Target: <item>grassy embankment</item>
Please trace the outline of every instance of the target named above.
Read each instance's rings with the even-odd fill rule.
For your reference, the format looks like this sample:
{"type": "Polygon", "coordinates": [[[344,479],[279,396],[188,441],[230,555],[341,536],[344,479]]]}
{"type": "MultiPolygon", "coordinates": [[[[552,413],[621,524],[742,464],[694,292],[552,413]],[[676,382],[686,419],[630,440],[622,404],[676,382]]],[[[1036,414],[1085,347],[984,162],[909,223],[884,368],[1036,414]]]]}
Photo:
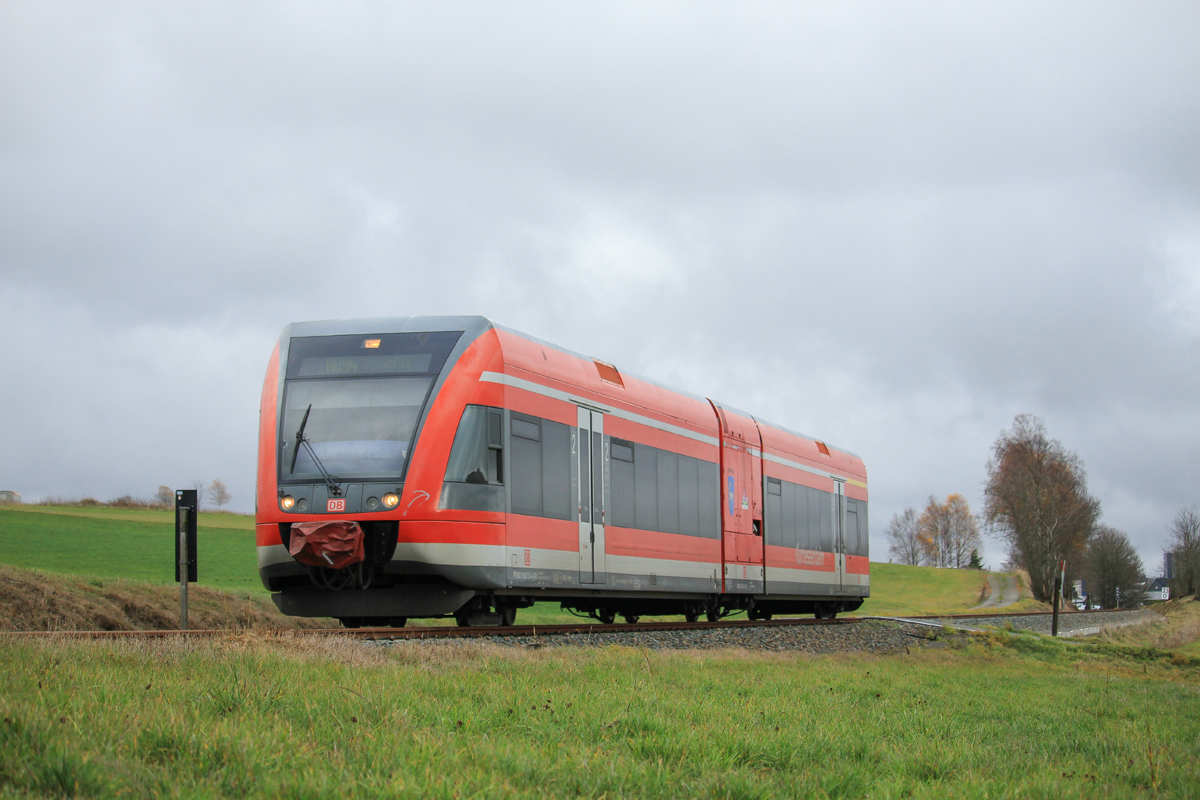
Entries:
{"type": "MultiPolygon", "coordinates": [[[[1006,613],[1049,610],[1049,606],[1029,598],[1023,598],[1013,605],[1000,609],[975,609],[986,597],[987,573],[975,570],[920,567],[883,563],[871,563],[871,594],[856,615],[891,616],[984,613],[994,613],[998,610],[1006,613]]],[[[1023,576],[1018,576],[1024,588],[1023,576]]]]}
{"type": "MultiPolygon", "coordinates": [[[[0,584],[0,628],[6,617],[27,620],[22,627],[45,626],[58,629],[97,627],[174,627],[177,623],[177,601],[173,592],[173,514],[168,511],[108,508],[25,506],[0,506],[0,564],[44,572],[41,576],[9,572],[0,584]],[[40,590],[24,605],[5,598],[31,587],[40,590]]],[[[191,623],[198,627],[238,627],[247,618],[252,624],[281,626],[293,623],[276,612],[257,576],[252,516],[201,512],[199,519],[199,586],[193,589],[191,623]]],[[[979,603],[985,579],[981,572],[872,564],[872,596],[858,613],[864,615],[962,614],[979,603]]],[[[577,620],[553,603],[540,603],[517,614],[522,624],[553,624],[577,620]]],[[[1022,601],[1008,610],[1034,610],[1033,601],[1022,601]]]]}
{"type": "Polygon", "coordinates": [[[104,642],[0,639],[0,796],[347,797],[1075,797],[1194,797],[1200,782],[1200,660],[1110,645],[1072,645],[1047,638],[998,632],[890,656],[848,655],[833,657],[727,652],[659,653],[618,647],[523,650],[463,643],[370,648],[352,642],[243,635],[220,640],[104,642]]]}
{"type": "Polygon", "coordinates": [[[1157,604],[1147,606],[1162,615],[1162,620],[1150,624],[1106,630],[1100,635],[1099,640],[1126,645],[1170,650],[1195,657],[1200,658],[1200,603],[1192,596],[1157,604]]]}

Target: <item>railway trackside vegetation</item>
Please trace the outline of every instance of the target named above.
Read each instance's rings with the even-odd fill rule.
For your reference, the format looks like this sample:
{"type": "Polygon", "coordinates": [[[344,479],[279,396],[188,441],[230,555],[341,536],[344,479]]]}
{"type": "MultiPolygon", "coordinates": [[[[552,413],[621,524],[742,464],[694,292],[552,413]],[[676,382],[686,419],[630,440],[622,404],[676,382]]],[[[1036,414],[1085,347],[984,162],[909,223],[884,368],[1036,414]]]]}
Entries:
{"type": "MultiPolygon", "coordinates": [[[[177,620],[177,600],[173,594],[173,512],[164,510],[96,506],[59,507],[26,505],[0,507],[0,564],[47,573],[47,588],[75,598],[67,606],[93,607],[93,620],[101,613],[118,620],[109,610],[100,610],[88,597],[88,581],[55,581],[53,575],[75,575],[103,583],[106,591],[113,591],[110,581],[123,581],[124,590],[135,594],[147,603],[159,605],[153,614],[146,608],[128,618],[139,628],[175,627],[164,620],[177,620]]],[[[986,581],[985,572],[872,563],[872,594],[858,615],[905,615],[966,613],[981,602],[986,581]]],[[[252,516],[202,512],[199,517],[199,588],[217,591],[212,597],[213,607],[246,606],[245,594],[256,595],[254,603],[265,608],[269,618],[276,617],[257,574],[252,516]]],[[[518,613],[518,622],[525,624],[553,624],[577,621],[554,603],[542,603],[518,613]]],[[[54,629],[81,627],[83,617],[63,616],[54,629]]],[[[1043,610],[1048,607],[1025,599],[1007,611],[1043,610]]],[[[203,627],[225,615],[193,617],[193,625],[203,627]]]]}
{"type": "Polygon", "coordinates": [[[1162,615],[1162,620],[1148,624],[1106,630],[1099,636],[1098,640],[1126,645],[1149,647],[1177,652],[1194,657],[1200,658],[1200,603],[1192,596],[1164,602],[1152,604],[1148,607],[1162,615]]]}
{"type": "Polygon", "coordinates": [[[435,797],[1015,797],[1193,797],[1200,782],[1200,660],[1146,648],[1067,644],[1041,636],[997,634],[948,637],[894,656],[805,656],[734,651],[661,653],[617,647],[521,650],[476,643],[403,644],[387,650],[341,639],[243,634],[215,640],[0,640],[0,795],[15,796],[435,797]]]}
{"type": "MultiPolygon", "coordinates": [[[[64,575],[0,565],[0,631],[149,630],[177,630],[179,625],[179,590],[174,586],[122,579],[64,575]]],[[[300,627],[337,627],[336,620],[295,618],[282,615],[265,592],[221,590],[200,586],[191,588],[189,595],[189,626],[194,629],[282,629],[300,627]]]]}
{"type": "MultiPolygon", "coordinates": [[[[55,507],[26,505],[0,508],[0,563],[67,574],[83,574],[104,578],[117,578],[163,584],[172,583],[174,575],[173,511],[99,507],[55,507]]],[[[199,586],[264,593],[257,571],[253,517],[241,515],[202,512],[199,517],[199,586]]]]}

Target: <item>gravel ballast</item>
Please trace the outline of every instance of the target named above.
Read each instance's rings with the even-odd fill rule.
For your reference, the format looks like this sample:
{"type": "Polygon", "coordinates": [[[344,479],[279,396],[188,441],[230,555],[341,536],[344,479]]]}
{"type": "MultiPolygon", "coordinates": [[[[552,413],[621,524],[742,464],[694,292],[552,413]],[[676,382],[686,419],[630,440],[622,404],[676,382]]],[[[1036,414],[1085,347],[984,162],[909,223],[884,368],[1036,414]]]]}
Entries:
{"type": "MultiPolygon", "coordinates": [[[[654,650],[700,650],[743,649],[773,652],[833,653],[838,652],[890,653],[932,644],[941,640],[942,624],[962,629],[1002,628],[1007,627],[1050,634],[1051,616],[1047,614],[1032,616],[988,616],[910,621],[886,619],[872,619],[849,624],[740,626],[728,628],[686,628],[650,631],[613,631],[524,635],[500,635],[473,637],[470,641],[485,642],[510,648],[601,647],[613,645],[654,650]]],[[[1102,628],[1146,623],[1159,618],[1153,611],[1142,610],[1096,613],[1083,612],[1060,615],[1059,628],[1060,636],[1097,634],[1102,628]]],[[[463,639],[426,639],[422,640],[375,640],[372,644],[388,646],[404,641],[434,645],[463,639]]]]}
{"type": "MultiPolygon", "coordinates": [[[[762,651],[811,653],[858,652],[885,653],[899,651],[929,642],[939,628],[914,623],[871,620],[855,624],[763,626],[723,628],[703,628],[648,631],[614,631],[534,635],[498,635],[473,638],[474,642],[486,642],[507,647],[532,649],[558,647],[601,647],[614,645],[655,650],[714,650],[736,648],[762,651]]],[[[455,640],[419,640],[430,644],[455,640]]],[[[390,645],[391,641],[377,641],[381,645],[390,645]]]]}

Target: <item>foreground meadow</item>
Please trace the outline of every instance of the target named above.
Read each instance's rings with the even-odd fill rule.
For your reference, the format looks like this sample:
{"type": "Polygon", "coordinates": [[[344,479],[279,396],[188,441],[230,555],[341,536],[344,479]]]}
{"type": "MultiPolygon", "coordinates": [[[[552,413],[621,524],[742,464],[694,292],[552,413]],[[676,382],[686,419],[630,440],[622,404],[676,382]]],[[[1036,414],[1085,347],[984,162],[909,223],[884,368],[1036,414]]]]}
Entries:
{"type": "Polygon", "coordinates": [[[520,650],[470,643],[403,644],[389,650],[340,639],[246,634],[214,640],[137,640],[114,642],[6,637],[0,643],[0,796],[457,797],[1079,797],[1195,797],[1200,793],[1200,662],[1176,654],[1103,645],[1076,645],[1003,632],[927,643],[895,656],[806,657],[742,652],[651,652],[621,648],[520,650]]]}

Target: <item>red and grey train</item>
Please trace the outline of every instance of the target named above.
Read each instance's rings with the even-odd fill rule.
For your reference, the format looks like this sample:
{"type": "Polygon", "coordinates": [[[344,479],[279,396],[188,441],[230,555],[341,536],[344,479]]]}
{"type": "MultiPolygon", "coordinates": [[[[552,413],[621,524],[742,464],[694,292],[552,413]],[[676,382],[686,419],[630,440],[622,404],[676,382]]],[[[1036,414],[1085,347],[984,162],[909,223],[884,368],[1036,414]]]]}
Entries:
{"type": "Polygon", "coordinates": [[[860,457],[715,402],[658,384],[480,317],[412,317],[296,323],[284,329],[268,365],[260,407],[256,531],[259,572],[279,608],[288,615],[336,617],[345,625],[403,625],[410,618],[454,616],[460,624],[512,624],[517,610],[545,600],[605,622],[654,614],[683,614],[689,621],[747,610],[752,619],[807,612],[826,618],[858,608],[869,593],[866,469],[860,457]]]}

